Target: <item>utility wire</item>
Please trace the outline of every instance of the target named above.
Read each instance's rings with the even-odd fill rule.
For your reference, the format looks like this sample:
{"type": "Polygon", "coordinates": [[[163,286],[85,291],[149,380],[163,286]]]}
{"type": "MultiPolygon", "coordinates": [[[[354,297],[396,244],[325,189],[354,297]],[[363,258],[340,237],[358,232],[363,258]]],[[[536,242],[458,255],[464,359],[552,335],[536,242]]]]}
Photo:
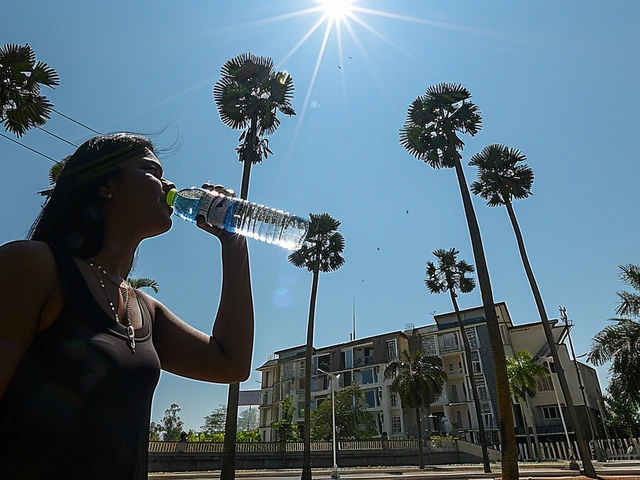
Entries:
{"type": "Polygon", "coordinates": [[[101,133],[74,119],[54,109],[52,109],[53,112],[77,124],[99,135],[101,135],[101,133]]]}
{"type": "Polygon", "coordinates": [[[72,146],[77,148],[79,146],[75,144],[51,132],[41,127],[36,127],[40,130],[47,134],[72,146]]]}
{"type": "Polygon", "coordinates": [[[0,136],[1,136],[9,140],[18,145],[31,151],[52,161],[56,163],[58,163],[58,161],[53,158],[34,149],[11,138],[1,133],[0,132],[0,136]]]}

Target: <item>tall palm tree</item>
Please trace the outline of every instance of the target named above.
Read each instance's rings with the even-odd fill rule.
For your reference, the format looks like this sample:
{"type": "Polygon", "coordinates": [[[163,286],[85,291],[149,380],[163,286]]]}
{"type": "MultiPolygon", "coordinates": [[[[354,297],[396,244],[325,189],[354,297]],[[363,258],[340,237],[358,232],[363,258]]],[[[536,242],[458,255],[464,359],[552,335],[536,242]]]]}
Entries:
{"type": "MultiPolygon", "coordinates": [[[[621,316],[633,317],[638,318],[640,315],[640,297],[639,293],[624,291],[615,292],[619,297],[621,301],[619,306],[615,310],[615,314],[621,316]]],[[[619,265],[620,271],[620,279],[626,284],[631,286],[635,289],[640,291],[640,265],[628,264],[626,265],[619,265]]]]}
{"type": "Polygon", "coordinates": [[[5,44],[0,49],[0,120],[3,124],[5,130],[20,137],[32,128],[44,125],[49,120],[53,105],[41,92],[41,86],[47,86],[52,88],[59,85],[59,78],[56,72],[44,62],[37,61],[35,53],[29,45],[5,44]]]}
{"type": "Polygon", "coordinates": [[[290,263],[299,268],[305,268],[313,274],[308,322],[305,364],[304,424],[303,443],[304,441],[302,480],[311,480],[311,456],[310,443],[311,421],[311,376],[315,311],[318,290],[319,274],[335,271],[342,267],[345,261],[342,255],[345,245],[344,236],[337,230],[341,223],[326,213],[320,214],[311,214],[309,228],[306,239],[302,247],[289,255],[288,259],[290,263]]]}
{"type": "Polygon", "coordinates": [[[441,393],[447,377],[440,357],[428,355],[420,350],[415,351],[411,356],[406,349],[402,353],[406,360],[399,358],[392,361],[385,368],[384,375],[385,379],[393,379],[390,387],[391,391],[399,394],[403,407],[415,409],[418,432],[419,454],[419,468],[424,470],[424,462],[421,417],[420,410],[424,409],[430,415],[430,406],[434,399],[434,396],[441,393]]]}
{"type": "Polygon", "coordinates": [[[428,87],[426,94],[415,99],[409,108],[404,125],[400,132],[400,142],[409,153],[436,169],[445,168],[454,168],[456,172],[473,250],[474,257],[495,369],[500,432],[502,445],[502,470],[504,479],[518,479],[518,469],[513,417],[502,337],[501,336],[480,231],[465,177],[461,161],[464,142],[459,138],[458,133],[467,133],[473,136],[481,129],[481,117],[478,107],[470,100],[471,94],[464,86],[448,83],[444,83],[428,87]]]}
{"type": "MultiPolygon", "coordinates": [[[[247,199],[248,194],[251,166],[260,162],[274,152],[269,149],[267,136],[275,132],[280,124],[277,114],[279,111],[286,115],[296,115],[291,103],[294,90],[292,77],[287,72],[273,72],[273,60],[269,57],[258,57],[248,52],[235,57],[225,63],[221,69],[221,76],[213,90],[214,99],[222,122],[234,129],[243,130],[239,138],[240,144],[236,149],[240,160],[243,164],[240,198],[247,199]]],[[[235,450],[240,383],[229,384],[221,480],[235,480],[235,450]]]]}
{"type": "Polygon", "coordinates": [[[567,380],[558,355],[555,341],[540,292],[528,258],[522,235],[513,207],[513,200],[526,198],[532,195],[531,188],[534,177],[533,172],[525,162],[527,157],[519,150],[496,144],[485,147],[481,152],[471,157],[469,165],[478,167],[478,173],[477,180],[471,184],[471,191],[487,201],[489,207],[505,206],[515,234],[518,247],[523,264],[543,327],[548,345],[555,364],[560,385],[574,429],[580,455],[586,475],[592,478],[596,478],[596,474],[590,458],[590,451],[586,442],[579,419],[574,406],[567,380]]]}
{"type": "Polygon", "coordinates": [[[477,420],[485,473],[491,472],[484,427],[473,367],[470,344],[464,327],[457,300],[457,291],[464,293],[470,293],[475,287],[475,280],[467,275],[475,271],[474,266],[463,260],[457,261],[458,251],[453,248],[449,250],[439,249],[432,253],[438,260],[437,266],[431,261],[427,262],[425,284],[431,294],[449,293],[455,312],[464,348],[466,365],[470,380],[477,420]]]}
{"type": "MultiPolygon", "coordinates": [[[[526,417],[533,412],[532,408],[529,403],[529,398],[534,397],[537,392],[537,384],[536,379],[548,375],[547,369],[542,365],[534,362],[531,353],[525,350],[521,350],[516,352],[514,356],[507,359],[507,370],[509,378],[511,393],[521,406],[522,414],[528,447],[530,452],[532,450],[529,432],[529,422],[526,417]]],[[[536,446],[536,454],[539,462],[542,460],[540,446],[537,434],[535,422],[535,417],[532,415],[533,422],[531,426],[534,434],[536,446]]]]}
{"type": "Polygon", "coordinates": [[[286,115],[296,115],[291,103],[294,91],[293,78],[286,72],[274,72],[273,61],[270,57],[258,57],[249,53],[244,53],[226,62],[221,69],[221,76],[213,90],[214,98],[222,122],[234,129],[244,130],[239,138],[240,144],[236,149],[240,161],[244,163],[240,198],[247,199],[251,166],[261,162],[263,157],[267,158],[273,152],[269,149],[267,136],[275,132],[281,122],[277,116],[278,111],[286,115]]]}

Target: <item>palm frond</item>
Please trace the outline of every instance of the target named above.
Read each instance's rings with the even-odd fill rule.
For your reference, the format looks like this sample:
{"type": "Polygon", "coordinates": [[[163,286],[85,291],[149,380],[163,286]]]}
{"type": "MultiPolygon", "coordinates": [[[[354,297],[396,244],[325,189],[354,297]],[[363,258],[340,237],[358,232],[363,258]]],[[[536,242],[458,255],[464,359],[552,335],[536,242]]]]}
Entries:
{"type": "Polygon", "coordinates": [[[138,289],[150,288],[153,292],[157,294],[159,290],[159,285],[157,281],[147,277],[131,277],[126,280],[133,288],[138,289]]]}
{"type": "Polygon", "coordinates": [[[624,265],[619,265],[620,273],[620,279],[626,284],[631,285],[635,290],[640,290],[640,266],[633,264],[628,264],[624,265]]]}

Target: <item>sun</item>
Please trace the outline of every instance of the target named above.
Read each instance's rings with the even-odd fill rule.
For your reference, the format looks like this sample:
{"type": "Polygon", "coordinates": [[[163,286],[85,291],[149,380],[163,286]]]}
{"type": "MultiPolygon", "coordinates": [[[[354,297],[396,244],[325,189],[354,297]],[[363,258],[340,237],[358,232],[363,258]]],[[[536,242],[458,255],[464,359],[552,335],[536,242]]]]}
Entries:
{"type": "Polygon", "coordinates": [[[331,20],[336,21],[341,20],[345,18],[352,12],[354,0],[317,0],[321,7],[323,11],[325,16],[331,20]]]}

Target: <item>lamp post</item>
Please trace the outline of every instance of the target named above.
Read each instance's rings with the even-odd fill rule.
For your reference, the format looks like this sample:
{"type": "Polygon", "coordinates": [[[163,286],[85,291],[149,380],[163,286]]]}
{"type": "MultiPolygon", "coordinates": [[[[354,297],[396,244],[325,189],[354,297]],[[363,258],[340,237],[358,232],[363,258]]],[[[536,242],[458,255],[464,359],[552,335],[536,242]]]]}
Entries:
{"type": "Polygon", "coordinates": [[[337,464],[337,457],[336,452],[337,448],[336,439],[336,431],[335,408],[335,395],[333,383],[339,380],[340,375],[335,375],[331,373],[318,368],[318,372],[325,374],[331,378],[330,389],[331,393],[332,411],[332,434],[333,466],[331,476],[332,479],[339,479],[339,474],[337,464]]]}
{"type": "Polygon", "coordinates": [[[557,402],[559,412],[569,449],[571,457],[570,462],[570,469],[575,470],[579,470],[579,466],[577,463],[574,448],[569,436],[563,413],[561,404],[558,393],[559,388],[556,387],[556,385],[551,367],[551,363],[553,363],[553,357],[550,356],[546,358],[546,362],[549,373],[550,374],[557,402]]]}

